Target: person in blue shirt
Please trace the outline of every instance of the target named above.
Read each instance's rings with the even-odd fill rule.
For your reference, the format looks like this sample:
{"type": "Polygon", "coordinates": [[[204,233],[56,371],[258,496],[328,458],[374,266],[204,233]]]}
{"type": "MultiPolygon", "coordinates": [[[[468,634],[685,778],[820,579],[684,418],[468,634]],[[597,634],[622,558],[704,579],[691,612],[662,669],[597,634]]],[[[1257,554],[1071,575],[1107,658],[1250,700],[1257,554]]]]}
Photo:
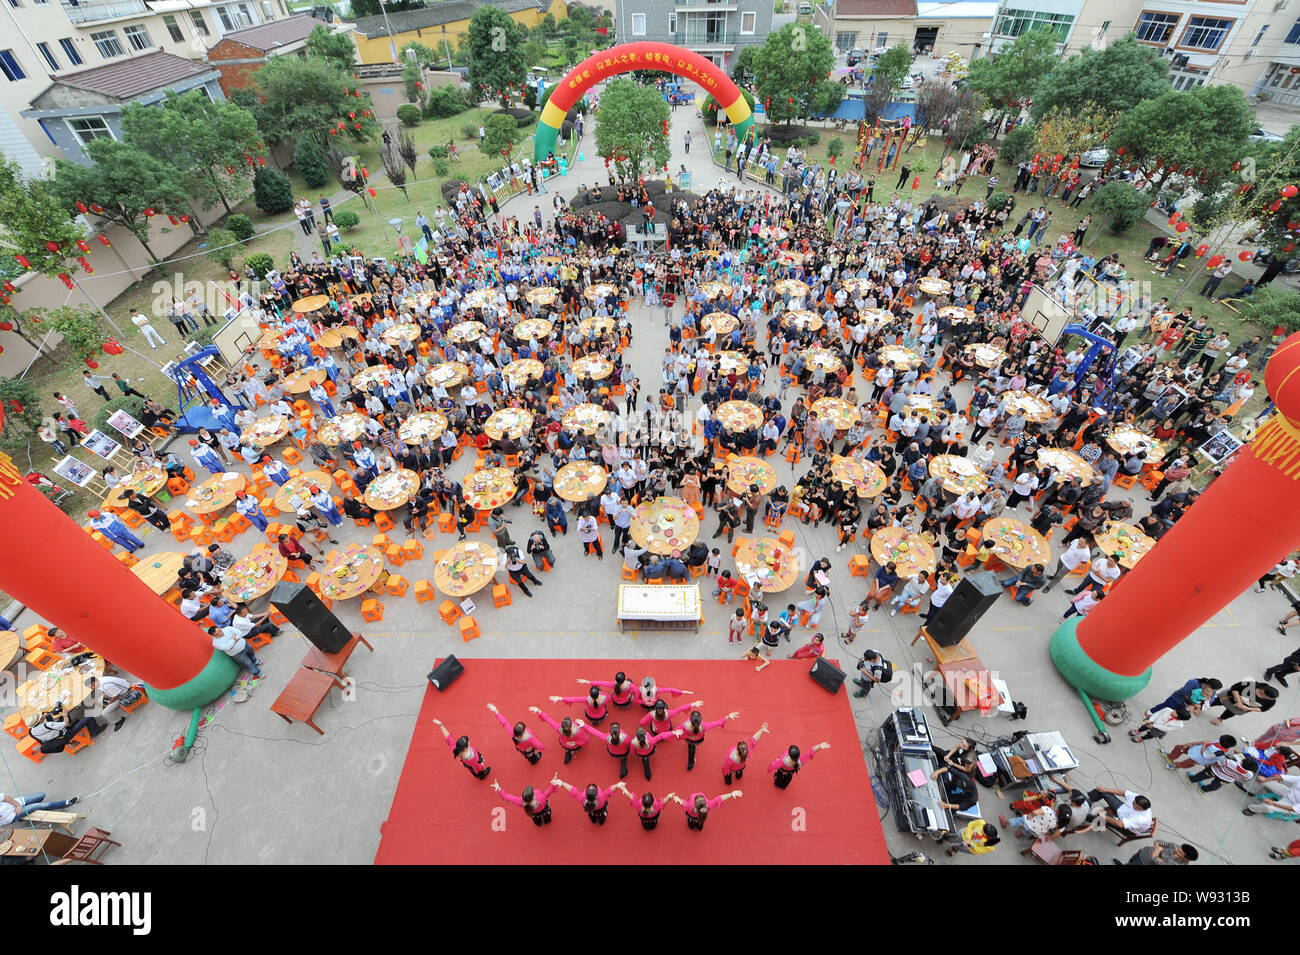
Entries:
{"type": "Polygon", "coordinates": [[[548,526],[553,534],[567,534],[567,518],[560,499],[556,496],[552,496],[546,503],[545,516],[548,526]]]}

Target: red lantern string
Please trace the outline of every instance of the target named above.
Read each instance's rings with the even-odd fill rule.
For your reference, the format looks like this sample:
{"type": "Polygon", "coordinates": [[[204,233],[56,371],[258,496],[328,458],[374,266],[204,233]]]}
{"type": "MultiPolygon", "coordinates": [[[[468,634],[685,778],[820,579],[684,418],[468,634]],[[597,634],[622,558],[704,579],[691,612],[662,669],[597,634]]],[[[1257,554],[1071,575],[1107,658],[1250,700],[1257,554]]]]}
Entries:
{"type": "Polygon", "coordinates": [[[81,201],[77,201],[75,205],[79,212],[84,214],[88,212],[87,206],[81,201]]]}
{"type": "Polygon", "coordinates": [[[100,234],[96,237],[101,244],[107,247],[110,247],[110,242],[106,235],[100,234]]]}
{"type": "Polygon", "coordinates": [[[52,253],[59,253],[59,247],[58,243],[51,241],[46,241],[45,244],[46,249],[52,253]]]}
{"type": "Polygon", "coordinates": [[[77,248],[84,252],[89,252],[90,248],[88,244],[83,240],[80,239],[76,241],[77,248]]]}

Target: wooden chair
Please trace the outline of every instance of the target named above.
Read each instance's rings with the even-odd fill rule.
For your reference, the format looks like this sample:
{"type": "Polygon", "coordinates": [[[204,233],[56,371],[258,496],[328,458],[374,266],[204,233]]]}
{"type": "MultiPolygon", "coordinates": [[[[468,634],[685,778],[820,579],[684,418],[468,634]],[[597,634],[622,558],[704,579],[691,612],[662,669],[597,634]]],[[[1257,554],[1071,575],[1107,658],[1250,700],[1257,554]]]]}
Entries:
{"type": "Polygon", "coordinates": [[[1154,841],[1158,828],[1158,819],[1153,817],[1151,830],[1143,834],[1134,834],[1122,826],[1116,826],[1107,819],[1106,830],[1117,837],[1116,847],[1121,847],[1130,842],[1150,839],[1154,841]]]}
{"type": "Polygon", "coordinates": [[[109,846],[116,846],[121,847],[121,843],[108,838],[112,832],[92,827],[63,855],[62,859],[70,862],[74,861],[97,865],[102,865],[102,856],[109,846]]]}

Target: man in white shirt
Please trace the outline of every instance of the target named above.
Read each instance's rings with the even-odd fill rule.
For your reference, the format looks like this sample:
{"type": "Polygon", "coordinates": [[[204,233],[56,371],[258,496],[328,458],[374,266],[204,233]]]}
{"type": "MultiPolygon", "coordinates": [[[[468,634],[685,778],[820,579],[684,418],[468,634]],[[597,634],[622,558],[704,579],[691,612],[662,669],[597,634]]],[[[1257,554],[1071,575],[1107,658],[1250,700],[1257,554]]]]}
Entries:
{"type": "Polygon", "coordinates": [[[166,345],[166,343],[152,326],[147,317],[137,310],[133,310],[129,320],[139,329],[155,351],[159,345],[166,345]]]}
{"type": "Polygon", "coordinates": [[[1088,544],[1081,538],[1075,538],[1059,556],[1056,570],[1043,588],[1043,593],[1047,593],[1066,575],[1090,559],[1091,550],[1088,544]]]}
{"type": "Polygon", "coordinates": [[[1087,794],[1093,805],[1103,800],[1114,815],[1107,814],[1105,818],[1110,825],[1118,827],[1136,835],[1144,835],[1150,832],[1153,824],[1153,818],[1150,801],[1146,796],[1130,791],[1098,787],[1087,794]]]}
{"type": "Polygon", "coordinates": [[[1099,595],[1109,585],[1119,578],[1121,570],[1116,560],[1109,556],[1103,556],[1092,562],[1089,572],[1082,583],[1068,594],[1076,595],[1086,588],[1090,588],[1099,595]]]}

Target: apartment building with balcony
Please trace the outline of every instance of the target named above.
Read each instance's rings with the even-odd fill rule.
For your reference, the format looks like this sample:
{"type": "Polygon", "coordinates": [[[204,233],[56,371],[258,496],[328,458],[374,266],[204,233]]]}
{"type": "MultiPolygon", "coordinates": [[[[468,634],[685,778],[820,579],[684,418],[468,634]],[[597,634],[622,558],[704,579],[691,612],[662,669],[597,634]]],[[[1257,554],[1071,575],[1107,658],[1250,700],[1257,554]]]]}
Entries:
{"type": "Polygon", "coordinates": [[[772,28],[773,0],[617,0],[615,20],[617,42],[657,41],[669,43],[692,50],[719,66],[729,67],[736,53],[746,46],[762,44],[772,28]]]}
{"type": "Polygon", "coordinates": [[[869,51],[890,47],[902,43],[915,50],[927,50],[938,56],[956,52],[965,58],[978,57],[986,52],[996,5],[992,0],[950,0],[946,2],[931,2],[912,0],[835,0],[815,5],[813,20],[832,39],[837,52],[844,53],[856,48],[869,51]]]}
{"type": "MultiPolygon", "coordinates": [[[[105,66],[127,64],[126,74],[132,73],[138,59],[147,81],[155,65],[167,62],[154,57],[158,52],[198,62],[225,36],[290,16],[284,0],[0,0],[0,131],[0,151],[18,161],[28,175],[38,175],[47,157],[80,158],[84,135],[69,136],[66,124],[40,115],[33,103],[56,83],[76,84],[75,77],[105,66]]],[[[179,69],[172,64],[157,75],[164,86],[179,69]]],[[[114,84],[111,89],[120,91],[128,86],[114,84]]],[[[112,135],[113,123],[104,122],[112,135]]]]}

